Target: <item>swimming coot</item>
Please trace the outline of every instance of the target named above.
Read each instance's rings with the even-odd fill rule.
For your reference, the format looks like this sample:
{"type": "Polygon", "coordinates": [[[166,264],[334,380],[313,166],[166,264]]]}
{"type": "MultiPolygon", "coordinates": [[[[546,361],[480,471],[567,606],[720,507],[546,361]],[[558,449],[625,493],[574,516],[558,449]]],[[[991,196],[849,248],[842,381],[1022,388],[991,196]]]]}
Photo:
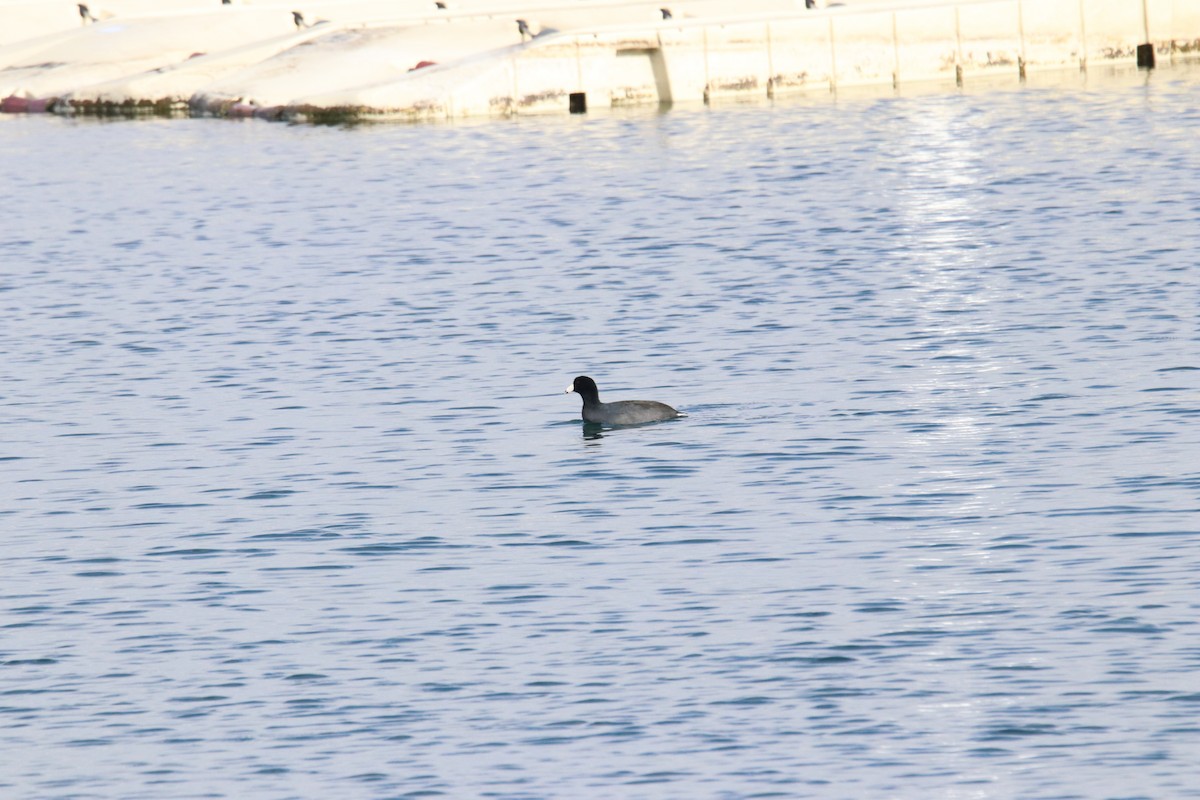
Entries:
{"type": "Polygon", "coordinates": [[[613,425],[632,425],[667,420],[682,416],[680,412],[665,404],[653,401],[630,400],[604,403],[599,400],[597,385],[591,377],[579,376],[565,389],[566,393],[577,392],[583,397],[582,417],[585,422],[613,425]]]}

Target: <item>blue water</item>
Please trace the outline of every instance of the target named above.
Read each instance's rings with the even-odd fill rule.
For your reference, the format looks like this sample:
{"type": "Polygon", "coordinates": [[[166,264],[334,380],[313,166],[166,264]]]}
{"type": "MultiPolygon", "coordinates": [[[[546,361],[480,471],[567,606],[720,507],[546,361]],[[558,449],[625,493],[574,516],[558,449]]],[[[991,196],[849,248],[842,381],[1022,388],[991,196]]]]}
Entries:
{"type": "Polygon", "coordinates": [[[1017,88],[431,126],[311,127],[195,120],[100,123],[41,116],[0,118],[0,796],[18,798],[885,798],[1200,798],[1200,108],[1200,67],[1069,77],[1017,88]],[[638,428],[586,430],[566,385],[579,373],[596,377],[604,399],[657,399],[689,412],[686,419],[638,428]]]}

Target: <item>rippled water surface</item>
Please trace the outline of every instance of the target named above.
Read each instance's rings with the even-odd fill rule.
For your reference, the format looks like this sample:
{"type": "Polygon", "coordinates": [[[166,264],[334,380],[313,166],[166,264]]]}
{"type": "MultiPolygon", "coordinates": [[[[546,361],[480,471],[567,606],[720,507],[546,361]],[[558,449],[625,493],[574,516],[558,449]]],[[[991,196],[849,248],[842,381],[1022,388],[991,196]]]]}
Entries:
{"type": "Polygon", "coordinates": [[[0,536],[0,794],[6,797],[992,798],[1200,797],[1200,109],[1200,67],[1012,89],[446,126],[327,128],[190,120],[107,123],[16,116],[0,119],[0,536]],[[604,399],[653,398],[687,410],[688,418],[647,427],[585,430],[577,396],[560,393],[577,373],[596,377],[604,399]]]}

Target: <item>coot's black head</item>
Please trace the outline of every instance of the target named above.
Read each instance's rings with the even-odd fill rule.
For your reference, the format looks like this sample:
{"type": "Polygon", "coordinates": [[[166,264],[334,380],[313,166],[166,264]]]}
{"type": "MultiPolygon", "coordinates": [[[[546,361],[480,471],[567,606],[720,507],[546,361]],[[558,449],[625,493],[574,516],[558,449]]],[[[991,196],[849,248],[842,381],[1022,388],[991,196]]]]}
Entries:
{"type": "Polygon", "coordinates": [[[575,392],[580,394],[584,400],[585,404],[598,402],[598,389],[596,384],[592,378],[585,376],[578,376],[573,381],[571,385],[567,387],[566,393],[575,392]]]}

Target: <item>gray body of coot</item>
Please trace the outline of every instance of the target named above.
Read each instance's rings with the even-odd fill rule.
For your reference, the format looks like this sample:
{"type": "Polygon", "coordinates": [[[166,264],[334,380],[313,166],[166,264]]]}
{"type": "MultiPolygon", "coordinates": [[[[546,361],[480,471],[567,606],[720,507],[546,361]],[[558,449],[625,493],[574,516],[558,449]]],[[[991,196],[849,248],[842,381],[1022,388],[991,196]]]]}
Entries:
{"type": "Polygon", "coordinates": [[[566,390],[566,393],[576,392],[583,398],[582,417],[585,422],[612,425],[635,425],[668,420],[683,416],[679,411],[663,403],[654,401],[631,400],[606,403],[600,401],[595,381],[588,376],[578,376],[566,390]]]}

